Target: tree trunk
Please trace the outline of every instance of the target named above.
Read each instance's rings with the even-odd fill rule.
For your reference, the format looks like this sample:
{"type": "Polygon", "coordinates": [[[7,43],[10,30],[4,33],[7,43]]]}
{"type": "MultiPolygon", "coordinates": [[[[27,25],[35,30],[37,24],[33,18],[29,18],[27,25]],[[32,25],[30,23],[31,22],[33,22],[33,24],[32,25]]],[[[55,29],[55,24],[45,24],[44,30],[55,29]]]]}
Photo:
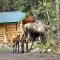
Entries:
{"type": "Polygon", "coordinates": [[[59,22],[59,0],[56,0],[56,17],[59,22]]]}
{"type": "Polygon", "coordinates": [[[45,0],[46,8],[46,12],[48,20],[48,25],[50,25],[50,20],[49,11],[47,7],[47,3],[46,0],[45,0]]]}
{"type": "Polygon", "coordinates": [[[50,25],[50,18],[48,10],[47,11],[48,22],[48,25],[50,25]]]}
{"type": "Polygon", "coordinates": [[[56,0],[56,17],[58,22],[57,22],[58,34],[58,42],[60,42],[60,26],[59,15],[59,0],[56,0]]]}

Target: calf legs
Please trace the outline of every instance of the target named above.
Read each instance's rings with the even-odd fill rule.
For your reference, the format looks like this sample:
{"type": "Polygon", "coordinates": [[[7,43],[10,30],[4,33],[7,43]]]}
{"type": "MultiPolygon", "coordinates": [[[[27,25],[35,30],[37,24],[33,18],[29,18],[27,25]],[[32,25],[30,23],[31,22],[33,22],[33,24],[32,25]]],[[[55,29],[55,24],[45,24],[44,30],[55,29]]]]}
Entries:
{"type": "Polygon", "coordinates": [[[24,53],[24,41],[22,41],[21,46],[21,52],[24,53]]]}
{"type": "Polygon", "coordinates": [[[17,50],[19,54],[19,42],[17,45],[17,50]]]}
{"type": "Polygon", "coordinates": [[[26,41],[26,49],[28,53],[28,41],[26,41]]]}
{"type": "Polygon", "coordinates": [[[13,53],[15,53],[17,51],[19,54],[19,42],[18,44],[14,44],[13,47],[13,53]]]}
{"type": "Polygon", "coordinates": [[[13,54],[15,51],[15,45],[13,45],[13,54]]]}
{"type": "MultiPolygon", "coordinates": [[[[21,52],[24,53],[24,39],[21,44],[21,52]]],[[[26,49],[28,53],[28,41],[26,41],[26,49]]]]}

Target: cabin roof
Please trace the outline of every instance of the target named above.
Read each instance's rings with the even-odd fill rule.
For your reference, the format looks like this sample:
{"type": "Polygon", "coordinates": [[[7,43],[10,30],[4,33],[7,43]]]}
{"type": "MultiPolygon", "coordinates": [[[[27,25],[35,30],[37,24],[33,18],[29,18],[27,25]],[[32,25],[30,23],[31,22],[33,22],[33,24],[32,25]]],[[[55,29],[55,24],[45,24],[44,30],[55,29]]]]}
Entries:
{"type": "Polygon", "coordinates": [[[10,12],[0,12],[0,24],[3,23],[1,24],[8,23],[14,23],[21,22],[26,16],[26,14],[22,12],[17,11],[14,11],[10,12]]]}

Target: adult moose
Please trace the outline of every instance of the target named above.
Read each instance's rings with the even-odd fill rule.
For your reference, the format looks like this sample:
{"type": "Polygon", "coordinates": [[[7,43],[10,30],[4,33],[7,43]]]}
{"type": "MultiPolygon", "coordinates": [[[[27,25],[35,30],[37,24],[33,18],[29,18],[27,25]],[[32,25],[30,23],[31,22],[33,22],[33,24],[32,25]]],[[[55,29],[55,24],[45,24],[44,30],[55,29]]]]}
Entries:
{"type": "MultiPolygon", "coordinates": [[[[28,48],[28,41],[32,38],[31,42],[32,41],[34,43],[35,40],[38,36],[40,40],[41,37],[41,43],[44,43],[44,45],[46,41],[45,32],[49,30],[50,26],[49,26],[45,24],[41,21],[36,21],[32,23],[28,23],[24,25],[24,33],[22,39],[24,36],[24,40],[22,40],[22,52],[24,52],[24,47],[23,49],[24,45],[23,44],[26,39],[26,48],[27,52],[31,50],[29,49],[28,48]]],[[[32,44],[32,45],[33,45],[34,44],[32,44]]]]}

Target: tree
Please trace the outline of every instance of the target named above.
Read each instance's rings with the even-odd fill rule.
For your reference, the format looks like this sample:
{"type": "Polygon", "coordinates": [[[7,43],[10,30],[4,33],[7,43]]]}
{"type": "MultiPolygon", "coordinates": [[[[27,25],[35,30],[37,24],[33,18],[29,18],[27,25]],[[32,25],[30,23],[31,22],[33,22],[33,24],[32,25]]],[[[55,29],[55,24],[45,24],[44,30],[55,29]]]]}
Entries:
{"type": "Polygon", "coordinates": [[[0,11],[9,11],[10,9],[9,3],[10,4],[9,0],[0,0],[0,11]]]}
{"type": "Polygon", "coordinates": [[[58,23],[57,22],[58,32],[58,40],[60,43],[60,26],[59,15],[59,0],[56,0],[56,16],[58,23]]]}
{"type": "MultiPolygon", "coordinates": [[[[0,11],[15,11],[20,10],[18,11],[28,12],[30,15],[30,13],[37,16],[40,20],[47,21],[47,22],[55,24],[57,20],[56,19],[56,1],[54,0],[0,0],[0,11]]],[[[60,2],[60,0],[59,0],[59,4],[60,2]]],[[[58,17],[58,16],[57,15],[57,17],[58,17]]]]}

